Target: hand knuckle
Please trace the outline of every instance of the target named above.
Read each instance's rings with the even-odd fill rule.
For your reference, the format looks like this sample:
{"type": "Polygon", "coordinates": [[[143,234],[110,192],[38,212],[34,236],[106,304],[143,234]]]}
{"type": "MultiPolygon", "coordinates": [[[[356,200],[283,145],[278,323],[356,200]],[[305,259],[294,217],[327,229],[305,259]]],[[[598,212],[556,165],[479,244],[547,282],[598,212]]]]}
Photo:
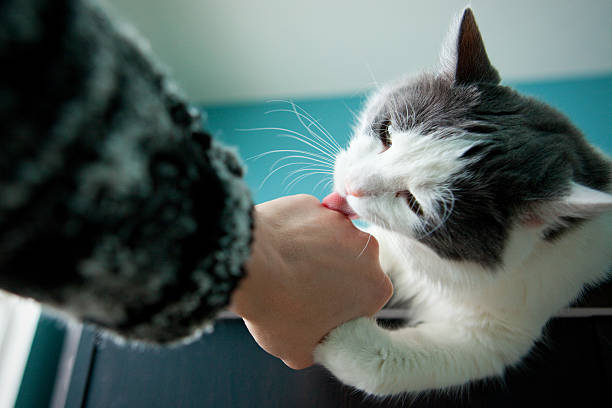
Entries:
{"type": "Polygon", "coordinates": [[[378,240],[372,235],[367,234],[370,236],[368,238],[370,241],[368,245],[369,245],[371,250],[378,254],[379,248],[380,248],[378,240]]]}
{"type": "Polygon", "coordinates": [[[317,202],[318,204],[319,200],[317,198],[311,195],[300,193],[302,194],[298,194],[295,196],[296,198],[305,202],[317,202]]]}
{"type": "Polygon", "coordinates": [[[391,280],[387,277],[385,275],[385,279],[382,282],[379,289],[380,291],[380,297],[385,299],[385,303],[393,295],[394,289],[391,280]]]}

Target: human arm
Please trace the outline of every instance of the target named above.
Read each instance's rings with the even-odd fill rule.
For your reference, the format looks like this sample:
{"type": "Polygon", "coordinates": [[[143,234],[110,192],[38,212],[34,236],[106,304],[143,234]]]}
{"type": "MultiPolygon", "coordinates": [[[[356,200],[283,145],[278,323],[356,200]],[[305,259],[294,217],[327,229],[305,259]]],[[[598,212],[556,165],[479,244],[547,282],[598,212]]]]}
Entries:
{"type": "Polygon", "coordinates": [[[354,227],[348,218],[340,213],[323,207],[315,197],[300,195],[278,199],[255,206],[255,228],[252,254],[247,264],[247,275],[234,293],[230,309],[242,317],[251,333],[261,347],[271,354],[281,358],[288,366],[298,369],[313,365],[312,352],[322,338],[334,328],[342,323],[361,316],[373,316],[392,296],[392,287],[388,278],[382,271],[378,261],[378,244],[374,238],[354,227]]]}
{"type": "Polygon", "coordinates": [[[153,343],[171,343],[196,335],[229,301],[230,295],[243,273],[243,265],[249,255],[252,205],[236,156],[204,133],[197,110],[191,108],[147,49],[146,43],[112,19],[94,1],[68,0],[49,1],[9,0],[0,3],[0,110],[0,289],[34,299],[81,319],[102,326],[124,338],[153,343]]]}
{"type": "MultiPolygon", "coordinates": [[[[198,334],[229,302],[230,296],[243,274],[251,243],[251,201],[234,154],[213,141],[203,130],[196,110],[190,108],[160,67],[154,61],[140,39],[120,29],[94,2],[75,0],[44,2],[29,0],[10,0],[0,4],[0,61],[7,74],[0,77],[0,128],[4,144],[0,154],[0,288],[16,294],[33,298],[84,321],[95,323],[122,337],[150,343],[173,343],[198,334]]],[[[249,268],[251,272],[243,288],[262,283],[261,253],[271,249],[260,239],[255,242],[249,268]]],[[[339,315],[332,324],[329,315],[319,322],[307,347],[349,316],[339,315]]],[[[253,312],[247,320],[260,338],[266,325],[253,312]]],[[[347,235],[359,237],[350,247],[365,248],[365,234],[356,232],[352,226],[347,235]]],[[[329,225],[313,224],[309,232],[312,238],[330,231],[329,225]]],[[[316,206],[320,211],[349,229],[348,219],[316,206]]],[[[292,223],[271,231],[260,221],[264,236],[285,231],[292,223]]],[[[318,243],[297,241],[292,245],[315,249],[318,243]]],[[[287,248],[288,240],[281,240],[278,249],[287,248]]],[[[371,242],[366,252],[368,259],[375,243],[371,242]]],[[[301,289],[296,279],[291,290],[301,289]]],[[[354,316],[370,313],[367,307],[354,316]]],[[[336,307],[344,313],[352,308],[336,307]]],[[[336,280],[327,287],[338,288],[336,280]]],[[[329,265],[343,260],[340,255],[329,265]]],[[[305,298],[294,304],[304,306],[305,298]]]]}

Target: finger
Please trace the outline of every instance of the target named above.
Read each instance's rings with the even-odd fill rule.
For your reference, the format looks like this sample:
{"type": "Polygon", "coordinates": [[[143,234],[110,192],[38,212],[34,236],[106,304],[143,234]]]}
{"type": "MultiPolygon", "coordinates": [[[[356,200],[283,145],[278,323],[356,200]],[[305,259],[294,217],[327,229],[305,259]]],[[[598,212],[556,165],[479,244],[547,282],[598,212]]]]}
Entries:
{"type": "Polygon", "coordinates": [[[290,358],[282,359],[283,363],[289,367],[290,368],[296,370],[301,370],[309,367],[313,365],[314,361],[312,357],[311,357],[307,359],[292,359],[290,358]]]}

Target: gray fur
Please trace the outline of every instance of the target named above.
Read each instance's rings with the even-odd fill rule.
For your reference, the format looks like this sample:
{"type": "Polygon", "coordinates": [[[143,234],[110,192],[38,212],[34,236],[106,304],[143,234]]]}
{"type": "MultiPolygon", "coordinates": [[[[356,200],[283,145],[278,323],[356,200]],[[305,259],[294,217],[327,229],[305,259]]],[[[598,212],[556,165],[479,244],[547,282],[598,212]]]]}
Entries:
{"type": "MultiPolygon", "coordinates": [[[[456,72],[443,72],[437,75],[424,75],[391,93],[381,106],[372,124],[372,132],[384,141],[387,123],[391,122],[396,129],[404,131],[413,129],[425,136],[465,138],[478,143],[464,155],[465,167],[447,182],[455,198],[452,214],[442,226],[430,225],[432,232],[421,237],[420,241],[431,247],[441,256],[449,259],[473,261],[489,267],[499,264],[509,230],[538,204],[559,199],[566,194],[572,181],[604,192],[610,184],[611,170],[609,162],[588,144],[581,132],[562,114],[553,108],[535,99],[523,96],[510,88],[499,84],[497,72],[490,64],[472,15],[466,12],[459,33],[456,72]],[[470,58],[464,57],[465,53],[471,53],[470,58]]],[[[551,228],[545,232],[545,239],[553,239],[578,223],[579,219],[567,219],[564,226],[551,228]]]]}

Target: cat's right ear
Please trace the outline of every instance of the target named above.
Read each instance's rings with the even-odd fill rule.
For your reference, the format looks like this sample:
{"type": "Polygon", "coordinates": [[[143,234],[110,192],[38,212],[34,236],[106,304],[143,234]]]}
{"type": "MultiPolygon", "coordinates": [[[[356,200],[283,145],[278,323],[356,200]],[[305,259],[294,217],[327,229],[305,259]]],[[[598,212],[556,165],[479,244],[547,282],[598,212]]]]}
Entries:
{"type": "Polygon", "coordinates": [[[524,224],[539,227],[545,225],[564,225],[564,219],[572,218],[577,219],[589,219],[604,213],[612,211],[612,194],[590,188],[580,184],[572,182],[566,195],[556,200],[546,201],[535,203],[529,211],[524,215],[524,224]]]}
{"type": "Polygon", "coordinates": [[[488,58],[481,35],[475,20],[474,14],[470,8],[466,8],[463,13],[462,17],[454,22],[450,29],[444,46],[442,50],[440,59],[441,63],[441,74],[447,76],[457,84],[464,85],[476,83],[491,83],[496,84],[500,82],[500,77],[497,71],[491,64],[488,58]]]}

